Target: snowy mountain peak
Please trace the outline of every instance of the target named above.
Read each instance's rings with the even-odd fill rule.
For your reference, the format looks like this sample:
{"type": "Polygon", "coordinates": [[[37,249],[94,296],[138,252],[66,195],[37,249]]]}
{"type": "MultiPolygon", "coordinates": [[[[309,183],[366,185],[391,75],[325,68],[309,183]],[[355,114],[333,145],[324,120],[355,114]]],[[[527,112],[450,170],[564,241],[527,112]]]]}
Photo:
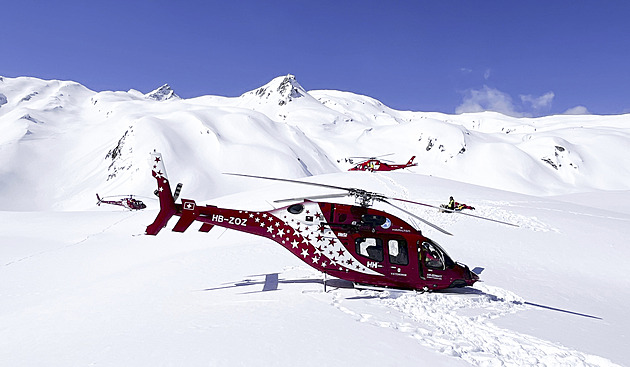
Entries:
{"type": "Polygon", "coordinates": [[[275,78],[265,85],[253,91],[249,92],[243,95],[254,95],[264,101],[277,101],[278,106],[282,106],[290,102],[295,99],[303,97],[307,95],[306,91],[297,81],[294,75],[288,74],[288,75],[275,78]]]}
{"type": "Polygon", "coordinates": [[[173,99],[181,99],[168,84],[165,84],[160,87],[145,95],[146,99],[151,99],[157,101],[161,101],[173,99]]]}

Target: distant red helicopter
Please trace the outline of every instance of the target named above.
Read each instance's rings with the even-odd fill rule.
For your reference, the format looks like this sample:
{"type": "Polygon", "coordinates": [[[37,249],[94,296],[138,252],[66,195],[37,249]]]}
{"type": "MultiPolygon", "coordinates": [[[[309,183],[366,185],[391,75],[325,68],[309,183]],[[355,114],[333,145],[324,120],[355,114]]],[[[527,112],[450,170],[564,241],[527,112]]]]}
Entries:
{"type": "Polygon", "coordinates": [[[145,209],[146,205],[141,201],[133,198],[133,195],[124,196],[117,200],[103,200],[105,199],[100,197],[97,193],[96,196],[98,201],[96,205],[100,205],[102,203],[120,206],[130,210],[138,210],[145,209]]]}
{"type": "MultiPolygon", "coordinates": [[[[390,199],[440,209],[434,206],[402,199],[393,198],[359,189],[284,179],[236,174],[231,175],[295,183],[339,190],[344,193],[280,200],[276,201],[300,201],[290,205],[267,211],[255,211],[221,208],[210,205],[199,206],[194,200],[183,199],[181,204],[175,203],[160,153],[152,153],[153,165],[152,174],[157,180],[160,210],[153,223],[146,227],[146,235],[157,235],[173,215],[180,217],[172,230],[176,232],[183,232],[195,221],[201,222],[200,232],[209,232],[215,225],[268,238],[276,242],[310,266],[325,274],[349,281],[359,288],[363,286],[425,291],[473,285],[480,278],[465,265],[453,261],[443,248],[406,222],[390,213],[370,208],[375,201],[385,203],[446,234],[451,234],[441,228],[391,203],[390,199]],[[317,202],[311,200],[337,197],[354,196],[357,205],[317,202]]],[[[506,224],[511,224],[469,214],[462,214],[506,224]]]]}
{"type": "MultiPolygon", "coordinates": [[[[412,156],[409,161],[405,164],[390,164],[385,162],[392,162],[387,160],[379,159],[379,157],[352,157],[347,160],[351,163],[353,158],[365,159],[353,167],[348,170],[351,171],[368,171],[372,172],[377,171],[389,171],[406,168],[414,166],[417,166],[417,163],[412,163],[416,156],[412,156]]],[[[391,155],[394,153],[383,155],[384,156],[391,155]]]]}

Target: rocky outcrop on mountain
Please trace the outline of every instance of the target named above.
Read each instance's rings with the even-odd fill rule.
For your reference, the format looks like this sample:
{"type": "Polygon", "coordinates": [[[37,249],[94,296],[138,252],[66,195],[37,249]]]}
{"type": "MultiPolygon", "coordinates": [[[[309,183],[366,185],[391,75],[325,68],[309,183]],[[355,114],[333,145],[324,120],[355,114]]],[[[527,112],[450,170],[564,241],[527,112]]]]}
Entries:
{"type": "Polygon", "coordinates": [[[160,87],[145,95],[146,98],[157,101],[162,101],[176,99],[181,99],[168,84],[165,84],[160,87]]]}

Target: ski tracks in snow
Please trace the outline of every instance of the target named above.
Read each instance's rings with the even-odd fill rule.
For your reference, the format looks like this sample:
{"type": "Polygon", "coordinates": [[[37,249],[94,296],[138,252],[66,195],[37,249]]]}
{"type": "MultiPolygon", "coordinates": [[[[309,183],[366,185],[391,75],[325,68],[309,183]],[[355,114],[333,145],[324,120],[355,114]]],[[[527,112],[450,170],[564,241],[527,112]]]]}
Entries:
{"type": "Polygon", "coordinates": [[[474,288],[465,288],[460,292],[429,293],[361,291],[352,296],[348,297],[349,290],[333,290],[332,305],[358,321],[402,332],[417,340],[421,344],[440,353],[461,359],[475,366],[616,366],[610,361],[600,357],[579,352],[552,342],[496,326],[492,321],[502,316],[519,312],[530,307],[521,298],[506,290],[477,283],[474,288]]]}

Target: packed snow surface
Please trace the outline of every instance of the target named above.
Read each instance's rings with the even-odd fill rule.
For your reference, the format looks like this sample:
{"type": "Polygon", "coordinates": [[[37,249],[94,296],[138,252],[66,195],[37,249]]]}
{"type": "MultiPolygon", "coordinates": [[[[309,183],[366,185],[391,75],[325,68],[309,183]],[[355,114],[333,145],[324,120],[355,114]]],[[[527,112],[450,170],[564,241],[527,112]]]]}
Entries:
{"type": "Polygon", "coordinates": [[[568,366],[630,366],[628,333],[630,206],[630,116],[561,115],[538,118],[513,118],[490,112],[456,115],[394,110],[369,97],[333,90],[307,91],[289,74],[239,97],[205,96],[183,100],[166,84],[151,92],[94,92],[74,82],[26,78],[0,78],[0,308],[0,362],[9,366],[294,365],[568,366]],[[518,228],[406,203],[401,207],[455,234],[448,237],[395,208],[376,206],[410,222],[447,250],[451,257],[479,271],[482,281],[470,287],[430,293],[358,290],[343,280],[328,278],[324,289],[324,277],[272,241],[229,230],[171,232],[173,221],[155,237],[143,234],[158,212],[148,154],[155,149],[162,153],[171,182],[183,182],[181,197],[224,207],[261,211],[279,206],[273,200],[330,193],[326,188],[224,175],[228,172],[284,178],[369,190],[389,196],[439,206],[451,197],[475,207],[474,215],[517,224],[518,228]],[[403,164],[416,155],[417,167],[391,172],[347,172],[361,157],[388,155],[382,158],[403,164]],[[96,205],[96,192],[102,196],[137,195],[149,208],[133,212],[117,206],[96,205]]]}

